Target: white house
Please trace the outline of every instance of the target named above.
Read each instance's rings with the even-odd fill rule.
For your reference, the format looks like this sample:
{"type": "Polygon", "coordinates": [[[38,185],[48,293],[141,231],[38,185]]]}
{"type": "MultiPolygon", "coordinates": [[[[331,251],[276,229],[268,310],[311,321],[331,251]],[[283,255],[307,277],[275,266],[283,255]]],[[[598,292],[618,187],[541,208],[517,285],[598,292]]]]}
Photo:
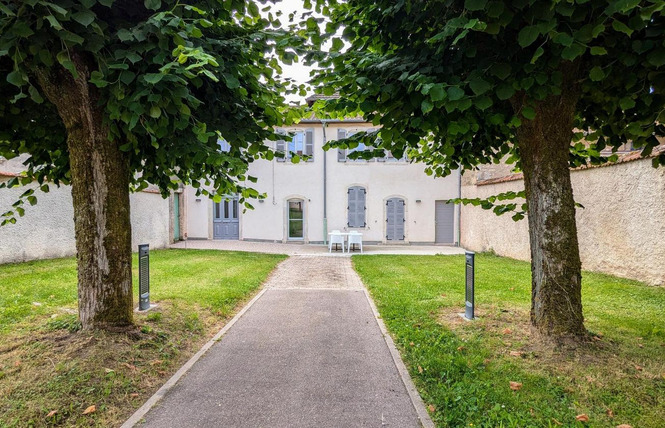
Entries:
{"type": "Polygon", "coordinates": [[[257,183],[249,183],[260,192],[267,194],[267,199],[254,203],[255,209],[243,212],[236,199],[214,203],[206,197],[197,197],[193,188],[185,188],[185,221],[188,239],[223,239],[256,241],[321,243],[326,241],[328,232],[335,230],[348,231],[355,230],[363,233],[363,242],[388,244],[403,243],[428,243],[457,244],[459,240],[459,208],[445,201],[459,196],[459,173],[436,179],[424,174],[424,165],[411,163],[404,159],[396,159],[389,154],[383,159],[376,159],[369,161],[348,159],[346,150],[322,150],[327,141],[345,137],[357,131],[372,129],[371,124],[355,119],[336,121],[311,118],[283,130],[290,135],[283,141],[271,143],[276,150],[309,155],[309,160],[292,163],[290,159],[258,160],[251,164],[249,174],[259,179],[257,183]]]}

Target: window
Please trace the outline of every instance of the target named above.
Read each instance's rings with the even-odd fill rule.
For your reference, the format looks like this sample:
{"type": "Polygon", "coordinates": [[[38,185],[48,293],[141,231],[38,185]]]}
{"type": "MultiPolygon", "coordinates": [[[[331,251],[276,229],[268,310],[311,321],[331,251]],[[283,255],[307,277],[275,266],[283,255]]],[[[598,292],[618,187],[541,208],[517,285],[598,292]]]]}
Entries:
{"type": "MultiPolygon", "coordinates": [[[[350,148],[346,149],[338,148],[338,162],[368,162],[364,159],[351,159],[347,156],[352,153],[357,151],[360,152],[366,150],[367,146],[363,143],[359,143],[358,146],[352,149],[350,148]]],[[[406,161],[406,153],[400,158],[395,158],[389,150],[385,150],[385,156],[381,158],[373,158],[368,161],[389,162],[401,162],[406,161]]],[[[338,129],[338,140],[350,137],[359,131],[353,130],[349,131],[342,129],[338,129]]],[[[376,129],[368,129],[367,132],[374,132],[376,129]]]]}
{"type": "Polygon", "coordinates": [[[347,225],[351,228],[362,228],[366,227],[366,192],[365,188],[358,186],[353,186],[348,189],[348,220],[347,225]]]}
{"type": "MultiPolygon", "coordinates": [[[[284,157],[277,158],[278,161],[282,162],[295,156],[303,157],[304,156],[308,156],[307,161],[311,163],[314,159],[313,141],[314,131],[312,128],[295,132],[290,140],[278,140],[276,143],[276,151],[279,152],[284,153],[284,157]]],[[[284,133],[284,130],[278,130],[278,133],[284,133]]]]}
{"type": "Polygon", "coordinates": [[[288,201],[288,222],[287,226],[288,230],[288,239],[304,239],[304,201],[299,199],[292,199],[288,201]]]}

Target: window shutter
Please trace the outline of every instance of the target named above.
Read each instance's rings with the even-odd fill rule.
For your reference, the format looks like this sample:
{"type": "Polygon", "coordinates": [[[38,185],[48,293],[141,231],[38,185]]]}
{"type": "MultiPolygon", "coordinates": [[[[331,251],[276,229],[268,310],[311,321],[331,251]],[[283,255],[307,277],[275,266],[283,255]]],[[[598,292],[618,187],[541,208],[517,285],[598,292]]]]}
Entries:
{"type": "MultiPolygon", "coordinates": [[[[275,151],[279,153],[285,153],[285,140],[281,139],[276,141],[275,147],[275,151]]],[[[285,133],[283,129],[279,129],[278,128],[277,133],[282,135],[285,133]]],[[[284,162],[285,158],[281,157],[279,158],[275,158],[280,162],[284,162]]]]}
{"type": "Polygon", "coordinates": [[[309,161],[313,161],[315,159],[313,158],[314,152],[313,146],[314,134],[314,130],[310,128],[305,131],[305,154],[311,157],[307,160],[309,161]]]}
{"type": "MultiPolygon", "coordinates": [[[[345,162],[346,160],[346,149],[338,148],[338,162],[345,162]]],[[[346,138],[346,130],[342,129],[338,129],[337,141],[346,138]]]]}
{"type": "Polygon", "coordinates": [[[361,187],[357,187],[357,227],[366,227],[366,190],[361,187]]]}
{"type": "Polygon", "coordinates": [[[366,226],[365,214],[366,208],[365,204],[366,198],[366,192],[363,187],[356,186],[348,188],[348,220],[347,225],[351,228],[362,228],[366,226]]]}

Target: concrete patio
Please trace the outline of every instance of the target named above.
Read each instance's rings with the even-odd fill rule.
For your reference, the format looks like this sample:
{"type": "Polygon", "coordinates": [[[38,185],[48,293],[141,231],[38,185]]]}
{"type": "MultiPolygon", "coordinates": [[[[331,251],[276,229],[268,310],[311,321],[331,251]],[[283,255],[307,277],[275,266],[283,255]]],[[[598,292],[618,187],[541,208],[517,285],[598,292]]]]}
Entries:
{"type": "MultiPolygon", "coordinates": [[[[210,249],[230,251],[239,251],[295,255],[329,255],[346,257],[355,254],[361,254],[358,250],[346,254],[339,251],[328,252],[328,247],[322,244],[275,243],[232,240],[190,240],[179,242],[170,246],[170,248],[187,249],[210,249]]],[[[464,249],[460,247],[441,245],[371,245],[363,244],[363,254],[372,255],[385,254],[406,255],[449,255],[464,254],[464,249]]]]}

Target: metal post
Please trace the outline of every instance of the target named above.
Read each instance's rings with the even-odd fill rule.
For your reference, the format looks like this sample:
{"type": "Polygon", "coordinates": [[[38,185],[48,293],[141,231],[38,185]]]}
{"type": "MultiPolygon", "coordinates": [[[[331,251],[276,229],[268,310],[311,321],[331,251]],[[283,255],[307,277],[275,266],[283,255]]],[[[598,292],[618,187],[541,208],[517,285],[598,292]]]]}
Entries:
{"type": "Polygon", "coordinates": [[[139,245],[139,309],[141,311],[150,309],[149,292],[149,244],[139,245]]]}
{"type": "Polygon", "coordinates": [[[469,320],[474,319],[474,293],[475,271],[475,253],[470,251],[465,251],[466,279],[465,306],[465,317],[469,320]]]}

